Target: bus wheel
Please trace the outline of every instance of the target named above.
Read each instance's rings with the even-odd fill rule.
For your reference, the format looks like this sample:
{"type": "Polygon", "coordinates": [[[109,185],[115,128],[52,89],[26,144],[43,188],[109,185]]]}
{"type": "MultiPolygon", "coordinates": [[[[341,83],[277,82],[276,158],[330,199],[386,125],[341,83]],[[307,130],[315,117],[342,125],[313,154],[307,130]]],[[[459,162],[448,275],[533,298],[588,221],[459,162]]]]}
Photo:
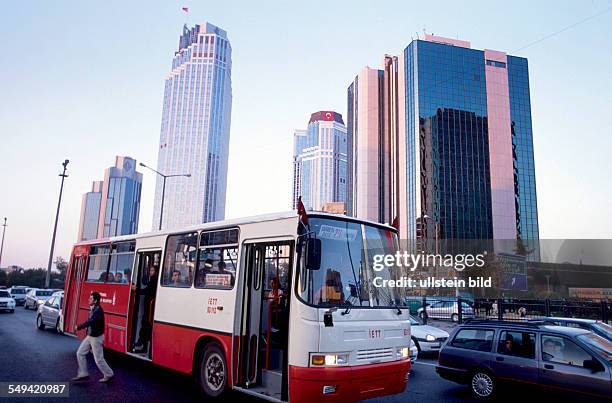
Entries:
{"type": "Polygon", "coordinates": [[[218,343],[212,342],[205,347],[200,364],[198,378],[199,385],[202,391],[207,397],[215,399],[221,397],[227,388],[227,378],[228,374],[226,361],[224,352],[218,343]]]}

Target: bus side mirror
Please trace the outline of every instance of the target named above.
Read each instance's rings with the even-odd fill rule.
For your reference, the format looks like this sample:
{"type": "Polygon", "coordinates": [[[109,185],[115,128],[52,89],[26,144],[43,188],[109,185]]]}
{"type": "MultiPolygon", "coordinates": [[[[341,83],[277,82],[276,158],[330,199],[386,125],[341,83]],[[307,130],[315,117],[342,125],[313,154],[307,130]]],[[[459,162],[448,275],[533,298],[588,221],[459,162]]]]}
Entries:
{"type": "Polygon", "coordinates": [[[306,242],[306,247],[305,256],[306,260],[305,263],[306,269],[311,270],[319,270],[321,265],[321,240],[314,238],[308,238],[306,242]]]}

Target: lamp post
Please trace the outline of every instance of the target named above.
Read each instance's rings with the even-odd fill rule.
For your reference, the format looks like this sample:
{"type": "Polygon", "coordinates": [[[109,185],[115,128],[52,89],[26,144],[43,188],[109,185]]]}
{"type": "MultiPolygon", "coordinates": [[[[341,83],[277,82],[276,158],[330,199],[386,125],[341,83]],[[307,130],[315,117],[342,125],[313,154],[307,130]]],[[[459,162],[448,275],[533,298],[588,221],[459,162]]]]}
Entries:
{"type": "Polygon", "coordinates": [[[8,218],[4,217],[3,230],[2,239],[0,247],[0,269],[1,267],[2,256],[3,250],[4,240],[7,223],[6,225],[7,219],[8,218]]]}
{"type": "Polygon", "coordinates": [[[50,288],[50,279],[52,263],[57,228],[59,215],[62,196],[64,181],[67,176],[66,171],[69,161],[67,158],[63,163],[63,173],[58,175],[62,178],[61,181],[60,191],[56,213],[54,228],[52,237],[50,253],[49,257],[47,270],[45,282],[45,288],[50,288]]]}
{"type": "Polygon", "coordinates": [[[165,193],[166,178],[177,177],[191,177],[191,173],[183,174],[179,174],[165,175],[141,162],[139,165],[150,170],[154,172],[163,178],[162,183],[162,191],[160,211],[159,228],[157,229],[161,230],[162,228],[163,213],[165,193]]]}

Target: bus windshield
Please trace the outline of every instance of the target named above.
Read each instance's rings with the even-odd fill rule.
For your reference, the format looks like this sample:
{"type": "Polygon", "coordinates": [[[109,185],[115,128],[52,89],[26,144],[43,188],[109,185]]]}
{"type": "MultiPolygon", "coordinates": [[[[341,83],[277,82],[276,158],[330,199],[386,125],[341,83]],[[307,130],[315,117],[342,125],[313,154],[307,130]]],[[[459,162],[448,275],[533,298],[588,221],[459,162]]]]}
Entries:
{"type": "Polygon", "coordinates": [[[404,305],[403,299],[399,295],[395,288],[374,286],[373,281],[375,277],[395,280],[401,276],[397,270],[385,268],[380,271],[374,271],[372,267],[374,255],[385,254],[394,254],[398,249],[397,235],[392,231],[376,226],[337,219],[310,217],[309,222],[309,235],[302,235],[301,239],[311,236],[321,240],[321,262],[319,270],[309,270],[304,268],[304,241],[298,249],[300,265],[298,291],[299,297],[309,304],[324,307],[339,306],[356,308],[365,307],[395,307],[404,305]]]}

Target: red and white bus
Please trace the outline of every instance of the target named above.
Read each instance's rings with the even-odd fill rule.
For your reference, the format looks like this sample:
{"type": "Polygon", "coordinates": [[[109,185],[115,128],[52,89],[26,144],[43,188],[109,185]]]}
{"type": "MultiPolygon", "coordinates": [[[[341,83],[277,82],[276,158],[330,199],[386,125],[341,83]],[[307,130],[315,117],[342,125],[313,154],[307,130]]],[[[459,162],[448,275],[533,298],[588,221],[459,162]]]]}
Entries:
{"type": "Polygon", "coordinates": [[[83,338],[86,334],[75,327],[88,317],[88,296],[95,290],[102,295],[101,303],[105,313],[105,347],[193,376],[206,397],[217,398],[232,389],[273,401],[351,401],[404,392],[410,367],[409,354],[410,332],[407,309],[394,289],[373,287],[374,275],[392,279],[400,276],[391,270],[372,271],[372,254],[393,253],[398,249],[397,233],[393,227],[331,214],[309,213],[307,218],[288,213],[201,224],[178,231],[165,231],[80,242],[74,246],[66,279],[63,331],[83,338]]]}

